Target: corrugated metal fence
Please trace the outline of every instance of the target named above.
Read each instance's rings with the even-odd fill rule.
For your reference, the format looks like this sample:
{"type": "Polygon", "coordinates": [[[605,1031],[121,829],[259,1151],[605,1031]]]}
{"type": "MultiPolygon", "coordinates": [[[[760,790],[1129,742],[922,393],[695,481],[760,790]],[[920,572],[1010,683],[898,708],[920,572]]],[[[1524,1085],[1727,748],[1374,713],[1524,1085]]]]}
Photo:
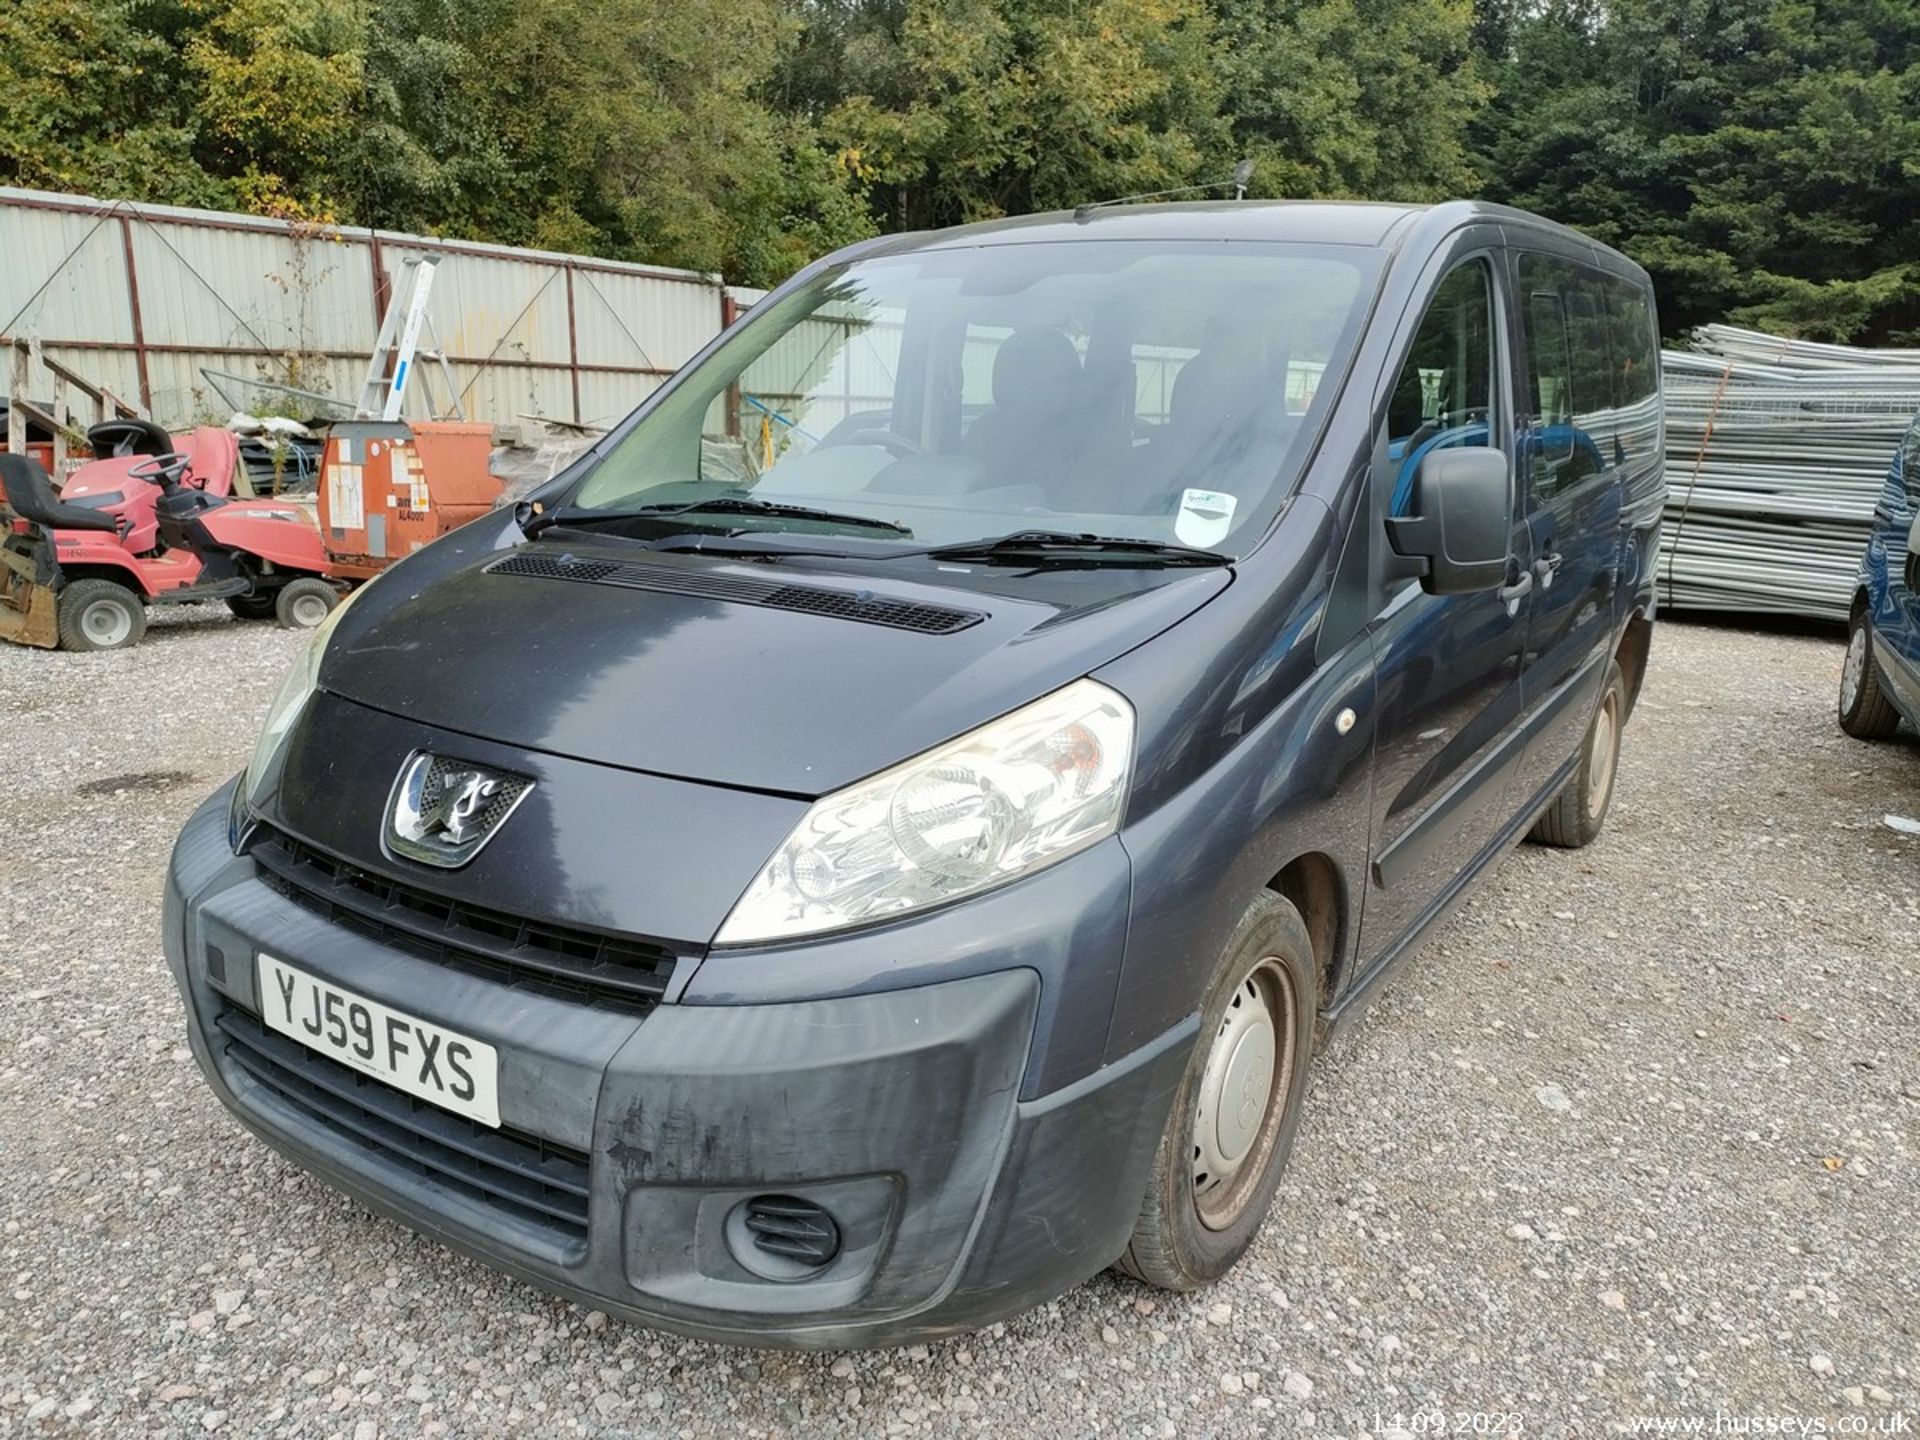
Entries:
{"type": "Polygon", "coordinates": [[[37,339],[48,357],[148,409],[163,425],[225,419],[229,408],[202,372],[290,384],[351,403],[357,398],[384,308],[406,258],[431,251],[447,256],[434,281],[429,312],[440,344],[452,363],[468,417],[511,425],[532,416],[604,425],[626,413],[721,328],[734,303],[716,275],[378,231],[316,227],[222,213],[115,202],[0,187],[0,336],[37,339]]]}

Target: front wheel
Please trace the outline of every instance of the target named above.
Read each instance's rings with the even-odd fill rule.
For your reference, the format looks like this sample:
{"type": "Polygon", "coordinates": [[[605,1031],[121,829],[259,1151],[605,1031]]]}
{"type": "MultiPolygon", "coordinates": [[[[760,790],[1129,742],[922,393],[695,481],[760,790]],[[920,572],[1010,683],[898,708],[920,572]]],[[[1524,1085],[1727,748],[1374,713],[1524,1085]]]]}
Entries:
{"type": "Polygon", "coordinates": [[[280,625],[286,628],[309,629],[320,625],[339,602],[339,592],[325,581],[311,577],[303,577],[291,581],[281,587],[275,601],[275,613],[280,625]]]}
{"type": "Polygon", "coordinates": [[[1297,1131],[1306,1089],[1319,998],[1318,969],[1305,926],[1293,904],[1269,892],[1258,897],[1240,921],[1214,973],[1202,1011],[1201,1035],[1170,1113],[1133,1235],[1117,1267],[1147,1284],[1174,1291],[1191,1291],[1221,1278],[1248,1248],[1268,1212],[1297,1131]]]}
{"type": "Polygon", "coordinates": [[[145,633],[147,618],[143,602],[131,589],[112,580],[93,578],[72,581],[61,590],[56,607],[57,625],[61,646],[69,651],[88,652],[126,648],[138,642],[145,633]]]}
{"type": "Polygon", "coordinates": [[[263,620],[275,617],[277,596],[270,594],[251,593],[226,597],[225,603],[233,615],[242,620],[263,620]]]}
{"type": "Polygon", "coordinates": [[[1838,721],[1845,734],[1862,740],[1884,740],[1892,737],[1898,730],[1900,715],[1882,691],[1872,656],[1872,633],[1869,615],[1863,608],[1853,616],[1843,667],[1838,704],[1838,721]]]}
{"type": "Polygon", "coordinates": [[[1626,710],[1626,688],[1621,668],[1616,661],[1609,663],[1606,686],[1588,732],[1577,770],[1553,803],[1536,821],[1529,835],[1535,842],[1562,848],[1580,848],[1592,842],[1600,833],[1611,805],[1626,710]]]}

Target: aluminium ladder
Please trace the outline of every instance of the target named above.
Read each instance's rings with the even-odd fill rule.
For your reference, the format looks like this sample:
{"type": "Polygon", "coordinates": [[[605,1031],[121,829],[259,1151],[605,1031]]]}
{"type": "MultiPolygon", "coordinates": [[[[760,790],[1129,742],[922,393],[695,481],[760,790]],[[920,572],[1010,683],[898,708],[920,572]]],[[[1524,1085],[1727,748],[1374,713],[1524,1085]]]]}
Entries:
{"type": "MultiPolygon", "coordinates": [[[[451,366],[439,344],[428,307],[434,274],[444,256],[431,253],[403,259],[400,281],[388,303],[370,360],[356,416],[362,419],[400,420],[408,386],[419,359],[436,364],[445,385],[448,405],[456,419],[465,420],[460,394],[451,366]],[[430,350],[419,350],[419,340],[423,327],[433,344],[430,350]]],[[[432,381],[423,377],[422,384],[430,417],[433,413],[432,381]]]]}

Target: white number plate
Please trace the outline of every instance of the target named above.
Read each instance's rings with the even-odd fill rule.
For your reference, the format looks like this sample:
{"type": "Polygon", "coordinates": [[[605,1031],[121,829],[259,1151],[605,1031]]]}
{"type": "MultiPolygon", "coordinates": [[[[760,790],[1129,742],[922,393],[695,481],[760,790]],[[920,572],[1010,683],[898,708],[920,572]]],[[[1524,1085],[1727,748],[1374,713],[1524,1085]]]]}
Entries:
{"type": "Polygon", "coordinates": [[[418,1098],[491,1127],[499,1126],[497,1091],[497,1051],[489,1044],[439,1027],[319,979],[263,953],[258,958],[258,979],[262,1018],[268,1026],[314,1050],[418,1098]]]}

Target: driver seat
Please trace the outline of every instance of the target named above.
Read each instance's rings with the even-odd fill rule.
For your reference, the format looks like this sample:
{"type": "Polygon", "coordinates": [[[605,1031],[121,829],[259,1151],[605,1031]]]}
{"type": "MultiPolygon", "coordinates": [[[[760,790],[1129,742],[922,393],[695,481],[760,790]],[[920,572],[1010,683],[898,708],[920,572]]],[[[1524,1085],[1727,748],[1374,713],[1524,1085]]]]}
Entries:
{"type": "Polygon", "coordinates": [[[118,529],[117,519],[112,513],[62,502],[55,493],[46,471],[34,460],[18,455],[0,454],[0,489],[7,504],[16,515],[43,528],[112,532],[118,529]]]}
{"type": "Polygon", "coordinates": [[[88,443],[97,458],[123,458],[137,456],[157,457],[171,453],[176,449],[172,436],[168,432],[149,420],[133,418],[101,421],[89,427],[86,433],[88,443]]]}

